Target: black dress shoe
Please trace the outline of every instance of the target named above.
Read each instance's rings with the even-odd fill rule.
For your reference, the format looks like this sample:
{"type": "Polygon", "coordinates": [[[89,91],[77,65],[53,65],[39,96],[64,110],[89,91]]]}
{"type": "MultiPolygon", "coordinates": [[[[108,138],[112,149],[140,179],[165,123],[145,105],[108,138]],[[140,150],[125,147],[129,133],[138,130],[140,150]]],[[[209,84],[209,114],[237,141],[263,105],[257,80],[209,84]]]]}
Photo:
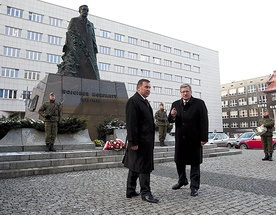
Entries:
{"type": "Polygon", "coordinates": [[[158,203],[159,200],[154,198],[152,195],[144,195],[146,196],[142,196],[142,200],[145,201],[152,203],[158,203]]]}
{"type": "Polygon", "coordinates": [[[196,197],[194,196],[198,196],[198,189],[191,189],[191,196],[196,197]]]}
{"type": "Polygon", "coordinates": [[[181,183],[179,183],[179,182],[173,186],[172,187],[173,191],[174,190],[180,189],[183,185],[184,186],[188,185],[188,181],[181,183]]]}
{"type": "Polygon", "coordinates": [[[128,198],[130,198],[135,197],[139,195],[140,194],[136,192],[132,192],[134,193],[126,194],[127,199],[128,198]]]}

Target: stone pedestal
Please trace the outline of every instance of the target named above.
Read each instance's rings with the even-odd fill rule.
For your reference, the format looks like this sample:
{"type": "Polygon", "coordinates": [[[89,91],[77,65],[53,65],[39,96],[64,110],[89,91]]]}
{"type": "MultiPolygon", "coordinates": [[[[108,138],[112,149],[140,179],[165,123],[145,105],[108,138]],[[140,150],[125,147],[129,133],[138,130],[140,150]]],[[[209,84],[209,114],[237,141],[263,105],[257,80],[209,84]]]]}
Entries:
{"type": "Polygon", "coordinates": [[[28,106],[25,117],[33,119],[38,119],[39,117],[38,110],[43,103],[49,99],[49,92],[55,92],[57,102],[64,101],[62,105],[62,114],[63,118],[72,116],[81,117],[85,117],[88,119],[87,126],[91,140],[96,139],[97,137],[97,133],[96,126],[103,122],[105,118],[110,117],[119,119],[125,121],[125,108],[128,98],[126,89],[124,83],[99,80],[95,80],[79,78],[76,77],[62,76],[55,74],[49,74],[32,90],[31,101],[28,106]]]}

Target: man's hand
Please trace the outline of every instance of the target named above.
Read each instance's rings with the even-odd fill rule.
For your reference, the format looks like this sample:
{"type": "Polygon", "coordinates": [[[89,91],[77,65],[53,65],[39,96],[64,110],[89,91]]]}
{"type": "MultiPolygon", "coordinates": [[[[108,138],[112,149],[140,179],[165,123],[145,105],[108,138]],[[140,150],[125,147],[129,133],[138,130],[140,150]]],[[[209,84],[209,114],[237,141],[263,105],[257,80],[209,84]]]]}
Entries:
{"type": "Polygon", "coordinates": [[[136,145],[134,146],[129,147],[133,150],[138,150],[138,145],[136,145]]]}
{"type": "Polygon", "coordinates": [[[173,108],[171,111],[171,116],[175,118],[177,114],[177,112],[176,108],[173,108]]]}
{"type": "Polygon", "coordinates": [[[206,144],[208,142],[201,141],[201,144],[202,146],[206,144]]]}

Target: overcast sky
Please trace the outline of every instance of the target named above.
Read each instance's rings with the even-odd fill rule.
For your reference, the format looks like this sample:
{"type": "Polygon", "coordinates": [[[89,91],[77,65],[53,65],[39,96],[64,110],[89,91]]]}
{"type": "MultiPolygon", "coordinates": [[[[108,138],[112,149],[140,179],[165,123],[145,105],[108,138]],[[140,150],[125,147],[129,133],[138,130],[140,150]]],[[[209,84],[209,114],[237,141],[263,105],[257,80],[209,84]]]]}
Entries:
{"type": "Polygon", "coordinates": [[[77,10],[80,5],[87,4],[89,8],[89,14],[101,17],[157,33],[211,49],[219,52],[220,76],[221,84],[248,79],[271,74],[276,70],[276,27],[275,16],[276,0],[172,0],[168,1],[162,0],[140,0],[136,1],[132,0],[80,0],[76,1],[70,0],[43,0],[45,1],[65,7],[77,10]]]}

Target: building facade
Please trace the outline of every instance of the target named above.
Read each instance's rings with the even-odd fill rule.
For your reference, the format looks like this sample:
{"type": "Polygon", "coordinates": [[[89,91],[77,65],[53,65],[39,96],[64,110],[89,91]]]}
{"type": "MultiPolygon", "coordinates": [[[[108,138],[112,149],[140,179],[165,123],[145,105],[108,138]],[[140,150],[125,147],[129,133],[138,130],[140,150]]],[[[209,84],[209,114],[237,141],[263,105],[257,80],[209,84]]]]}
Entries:
{"type": "MultiPolygon", "coordinates": [[[[151,81],[152,89],[149,99],[154,111],[158,110],[160,102],[164,103],[165,109],[169,110],[172,102],[180,97],[179,86],[183,83],[188,83],[192,85],[193,96],[203,99],[206,103],[209,112],[210,130],[222,131],[220,87],[219,61],[218,52],[207,48],[134,27],[95,16],[89,15],[88,19],[94,24],[97,43],[99,52],[97,56],[100,73],[100,79],[125,83],[128,96],[135,94],[137,81],[142,78],[146,78],[151,81]]],[[[62,48],[65,43],[67,27],[71,18],[79,16],[78,8],[73,10],[38,0],[19,1],[15,0],[2,0],[0,6],[0,37],[1,41],[0,54],[1,71],[0,76],[1,83],[0,88],[0,114],[6,115],[13,112],[24,112],[33,87],[49,73],[57,73],[57,64],[61,63],[62,48]]]]}
{"type": "Polygon", "coordinates": [[[240,133],[249,131],[253,131],[254,128],[258,127],[258,123],[262,116],[264,110],[269,109],[268,99],[270,95],[264,92],[268,86],[268,81],[271,75],[265,76],[244,80],[221,85],[221,104],[222,108],[223,130],[224,132],[229,134],[234,133],[240,133]]]}

